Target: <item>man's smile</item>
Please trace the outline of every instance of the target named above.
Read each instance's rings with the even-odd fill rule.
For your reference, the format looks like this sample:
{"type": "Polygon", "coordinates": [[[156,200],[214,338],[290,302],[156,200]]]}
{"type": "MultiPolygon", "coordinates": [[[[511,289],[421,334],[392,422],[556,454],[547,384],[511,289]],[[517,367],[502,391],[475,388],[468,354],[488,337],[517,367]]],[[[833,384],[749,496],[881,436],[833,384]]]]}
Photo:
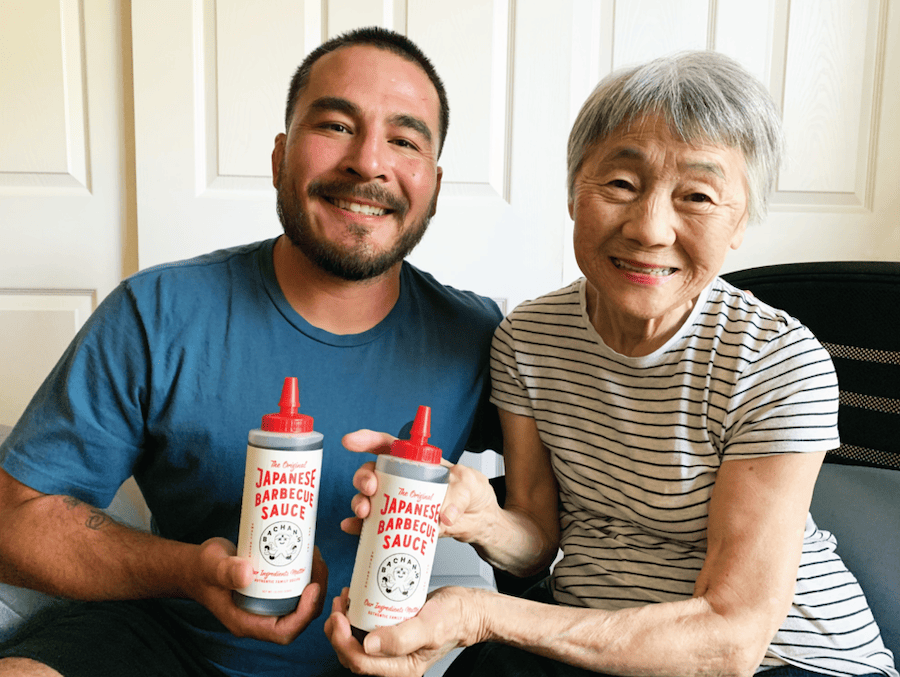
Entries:
{"type": "Polygon", "coordinates": [[[370,204],[366,204],[339,198],[324,197],[324,199],[333,205],[341,209],[368,216],[383,216],[393,211],[386,208],[370,204]]]}

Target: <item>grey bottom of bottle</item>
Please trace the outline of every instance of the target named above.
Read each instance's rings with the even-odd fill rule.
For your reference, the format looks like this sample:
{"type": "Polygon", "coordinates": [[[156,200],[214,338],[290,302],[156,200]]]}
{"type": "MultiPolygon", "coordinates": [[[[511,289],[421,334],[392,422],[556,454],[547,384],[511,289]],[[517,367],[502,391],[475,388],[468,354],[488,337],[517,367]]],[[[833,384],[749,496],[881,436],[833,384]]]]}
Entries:
{"type": "Polygon", "coordinates": [[[284,616],[296,610],[300,596],[282,599],[268,599],[251,597],[244,595],[237,591],[233,591],[233,598],[237,606],[248,612],[264,616],[284,616]]]}
{"type": "Polygon", "coordinates": [[[351,632],[353,637],[361,644],[362,644],[365,638],[369,633],[369,631],[366,631],[351,625],[351,632]]]}

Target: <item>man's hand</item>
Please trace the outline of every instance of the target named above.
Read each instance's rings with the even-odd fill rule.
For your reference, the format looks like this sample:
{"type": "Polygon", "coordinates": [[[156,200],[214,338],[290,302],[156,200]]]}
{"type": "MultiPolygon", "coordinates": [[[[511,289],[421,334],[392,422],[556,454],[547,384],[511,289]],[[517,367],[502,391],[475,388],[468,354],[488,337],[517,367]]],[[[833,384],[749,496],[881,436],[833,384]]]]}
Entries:
{"type": "Polygon", "coordinates": [[[316,618],[322,613],[328,578],[327,567],[318,549],[314,549],[311,580],[302,593],[297,609],[290,614],[282,617],[270,617],[253,614],[240,609],[233,601],[232,591],[246,586],[252,581],[252,571],[250,563],[247,559],[235,556],[236,547],[229,541],[222,538],[212,538],[203,543],[199,549],[196,577],[192,579],[193,586],[186,591],[188,595],[205,606],[237,637],[247,637],[284,645],[291,643],[316,618]]]}
{"type": "MultiPolygon", "coordinates": [[[[377,492],[377,478],[374,472],[375,462],[367,462],[358,469],[353,478],[353,485],[360,492],[351,500],[351,508],[356,517],[344,519],[341,523],[341,528],[344,532],[355,535],[360,535],[362,522],[369,514],[371,510],[371,498],[377,492]]],[[[396,438],[388,434],[363,429],[346,435],[342,438],[342,443],[348,450],[356,452],[378,454],[389,453],[391,444],[396,438]]]]}
{"type": "Polygon", "coordinates": [[[349,621],[346,615],[348,589],[344,590],[341,596],[334,599],[331,615],[325,623],[325,631],[343,665],[357,674],[383,675],[387,677],[418,677],[453,649],[469,645],[482,640],[473,634],[472,629],[480,627],[478,611],[480,591],[454,587],[439,589],[433,592],[417,616],[395,626],[380,628],[367,636],[363,646],[352,636],[349,621]]]}

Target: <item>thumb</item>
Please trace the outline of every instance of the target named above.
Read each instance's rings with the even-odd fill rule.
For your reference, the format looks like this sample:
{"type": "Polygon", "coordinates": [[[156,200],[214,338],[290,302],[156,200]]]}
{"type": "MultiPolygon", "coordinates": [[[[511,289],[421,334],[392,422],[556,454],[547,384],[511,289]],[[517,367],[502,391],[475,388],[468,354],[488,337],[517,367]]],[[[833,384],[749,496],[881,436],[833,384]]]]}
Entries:
{"type": "Polygon", "coordinates": [[[382,627],[368,634],[362,644],[367,655],[390,657],[399,657],[406,656],[422,648],[426,643],[427,628],[418,617],[414,617],[398,625],[382,627]]]}
{"type": "Polygon", "coordinates": [[[344,447],[351,451],[358,452],[365,452],[378,454],[390,452],[391,443],[397,438],[387,433],[381,433],[366,429],[362,429],[345,435],[342,439],[342,443],[344,447]]]}
{"type": "Polygon", "coordinates": [[[219,586],[229,589],[240,589],[250,585],[253,579],[252,567],[250,561],[244,558],[232,556],[224,559],[218,563],[216,571],[216,581],[219,586]]]}

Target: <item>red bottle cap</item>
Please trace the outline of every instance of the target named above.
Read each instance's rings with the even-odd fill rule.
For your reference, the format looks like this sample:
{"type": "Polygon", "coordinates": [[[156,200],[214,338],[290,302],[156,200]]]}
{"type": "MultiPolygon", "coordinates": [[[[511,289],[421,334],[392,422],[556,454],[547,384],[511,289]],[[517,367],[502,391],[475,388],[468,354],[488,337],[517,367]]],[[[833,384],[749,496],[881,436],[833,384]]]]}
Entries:
{"type": "Polygon", "coordinates": [[[440,448],[427,444],[430,433],[430,420],[431,412],[430,407],[422,405],[418,409],[412,428],[409,440],[397,440],[392,443],[390,454],[395,457],[437,465],[441,462],[442,453],[440,448]]]}
{"type": "Polygon", "coordinates": [[[287,377],[285,379],[279,404],[280,412],[262,416],[262,430],[269,432],[294,433],[305,433],[313,431],[313,418],[296,412],[299,406],[299,390],[297,377],[287,377]]]}

